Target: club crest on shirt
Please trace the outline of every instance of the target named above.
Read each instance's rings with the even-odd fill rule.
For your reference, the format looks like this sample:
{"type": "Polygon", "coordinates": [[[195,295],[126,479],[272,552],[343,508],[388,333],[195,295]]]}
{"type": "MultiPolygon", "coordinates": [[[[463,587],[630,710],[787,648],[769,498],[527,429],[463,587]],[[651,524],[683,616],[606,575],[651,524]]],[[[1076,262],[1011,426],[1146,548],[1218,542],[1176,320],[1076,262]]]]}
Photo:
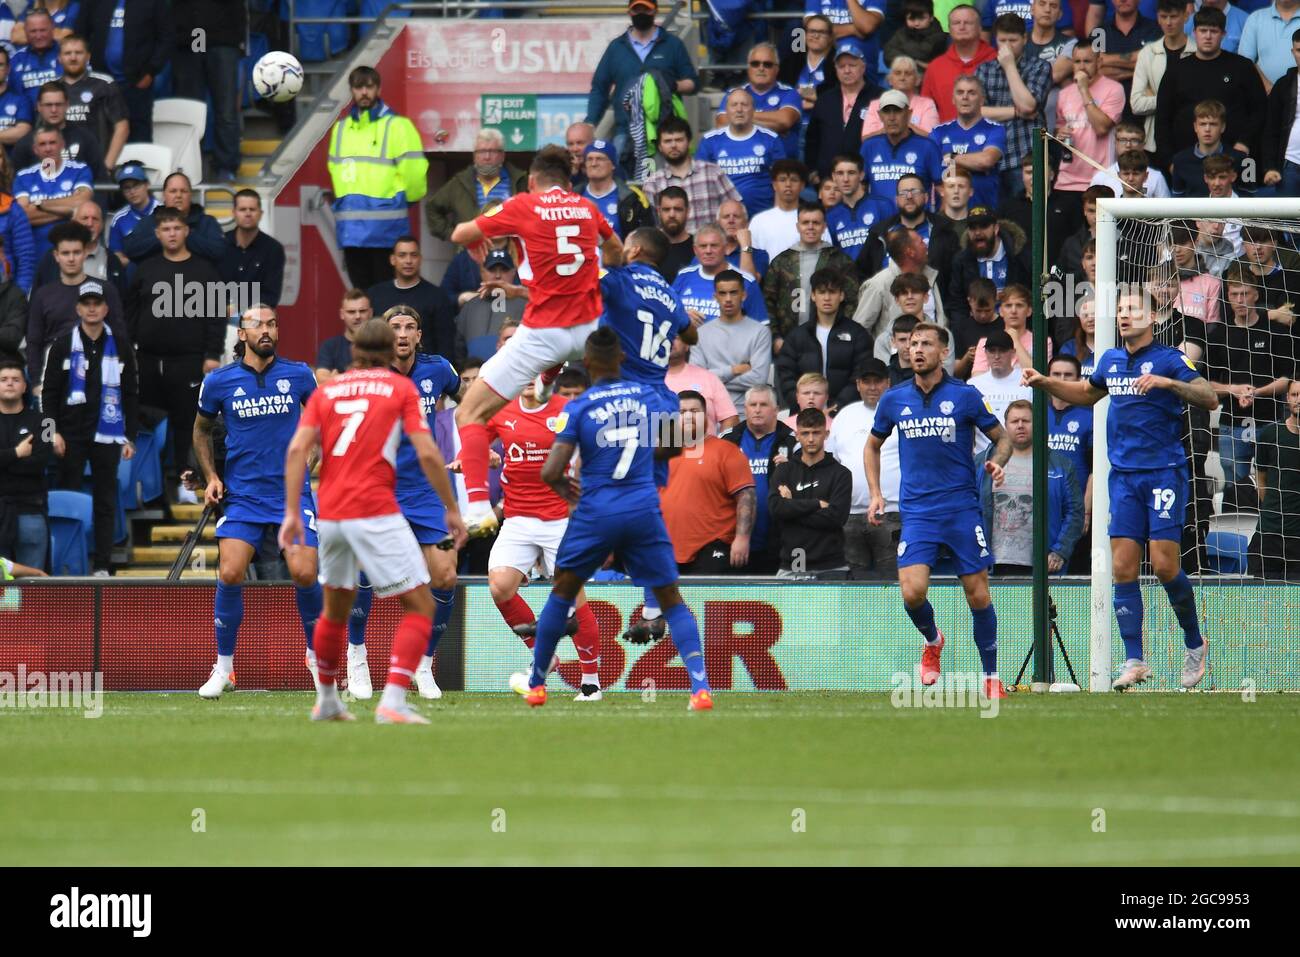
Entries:
{"type": "Polygon", "coordinates": [[[976,145],[983,145],[986,141],[986,136],[983,134],[976,134],[973,139],[976,145]]]}
{"type": "Polygon", "coordinates": [[[917,160],[917,153],[913,152],[908,152],[905,156],[905,161],[909,164],[915,164],[917,160]]]}
{"type": "Polygon", "coordinates": [[[421,379],[420,386],[425,393],[431,392],[433,388],[433,384],[432,380],[428,378],[421,379]]]}
{"type": "Polygon", "coordinates": [[[558,432],[560,427],[559,422],[559,417],[555,416],[552,416],[547,418],[545,423],[548,430],[554,432],[558,432]]]}
{"type": "Polygon", "coordinates": [[[1145,362],[1141,364],[1140,370],[1143,375],[1150,374],[1153,369],[1153,363],[1149,362],[1145,362]]]}
{"type": "Polygon", "coordinates": [[[753,151],[756,156],[761,156],[765,155],[766,149],[762,144],[759,144],[754,147],[753,151]]]}
{"type": "Polygon", "coordinates": [[[946,400],[940,403],[940,409],[943,415],[947,415],[951,414],[954,408],[954,404],[950,401],[946,400]]]}
{"type": "Polygon", "coordinates": [[[289,380],[285,379],[278,379],[276,383],[277,388],[281,394],[288,394],[291,388],[291,384],[289,380]]]}
{"type": "Polygon", "coordinates": [[[1067,426],[1067,430],[1071,433],[1077,433],[1079,426],[1078,421],[1070,421],[1067,426]]]}
{"type": "Polygon", "coordinates": [[[568,417],[566,412],[563,412],[553,419],[548,419],[547,425],[552,428],[557,433],[563,431],[567,424],[568,417]],[[552,421],[554,423],[552,427],[552,421]]]}

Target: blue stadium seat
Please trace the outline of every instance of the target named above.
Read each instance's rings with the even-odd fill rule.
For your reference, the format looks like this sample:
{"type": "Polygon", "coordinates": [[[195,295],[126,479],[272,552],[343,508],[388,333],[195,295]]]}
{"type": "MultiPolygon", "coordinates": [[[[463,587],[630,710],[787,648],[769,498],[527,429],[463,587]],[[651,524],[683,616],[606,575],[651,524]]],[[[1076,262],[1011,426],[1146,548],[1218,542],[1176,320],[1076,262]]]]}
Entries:
{"type": "MultiPolygon", "coordinates": [[[[239,70],[239,93],[241,108],[246,109],[252,106],[254,102],[254,96],[252,88],[252,70],[257,61],[270,50],[269,40],[265,34],[252,31],[248,36],[248,54],[241,58],[239,70]]],[[[213,126],[212,111],[210,104],[209,115],[209,127],[213,126]]],[[[207,137],[205,134],[205,146],[207,137]]]]}
{"type": "Polygon", "coordinates": [[[133,488],[139,483],[139,502],[148,502],[161,497],[164,492],[162,464],[162,455],[168,444],[168,422],[164,419],[152,428],[141,426],[137,436],[135,454],[129,463],[132,467],[131,483],[133,488]]]}
{"type": "MultiPolygon", "coordinates": [[[[298,44],[297,55],[302,62],[320,62],[343,52],[348,48],[349,24],[297,23],[296,28],[298,44]]],[[[296,16],[312,18],[327,17],[345,17],[347,5],[346,0],[296,0],[294,7],[296,16]]],[[[286,23],[289,19],[289,5],[287,0],[280,0],[280,19],[286,23]]]]}
{"type": "Polygon", "coordinates": [[[467,340],[468,355],[477,357],[485,360],[492,357],[496,350],[497,334],[477,336],[467,340]]]}
{"type": "Polygon", "coordinates": [[[1206,537],[1206,551],[1209,564],[1213,570],[1221,574],[1245,574],[1248,567],[1249,538],[1238,533],[1226,531],[1209,531],[1206,537]]]}
{"type": "Polygon", "coordinates": [[[93,540],[93,508],[91,496],[85,493],[65,490],[53,490],[48,494],[48,510],[51,541],[51,569],[53,575],[86,575],[90,573],[90,558],[93,540]]]}
{"type": "Polygon", "coordinates": [[[139,509],[138,487],[133,480],[134,472],[132,461],[123,459],[119,464],[118,475],[118,489],[120,505],[124,511],[139,509]]]}

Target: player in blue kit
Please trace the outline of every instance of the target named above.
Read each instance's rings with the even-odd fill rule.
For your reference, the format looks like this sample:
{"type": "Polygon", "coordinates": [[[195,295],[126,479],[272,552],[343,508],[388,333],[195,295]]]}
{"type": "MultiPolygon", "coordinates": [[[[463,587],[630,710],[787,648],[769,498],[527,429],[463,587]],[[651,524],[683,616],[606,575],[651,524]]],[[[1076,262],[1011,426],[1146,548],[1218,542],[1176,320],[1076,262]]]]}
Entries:
{"type": "MultiPolygon", "coordinates": [[[[625,243],[623,268],[607,270],[600,280],[604,309],[599,325],[611,328],[618,336],[623,355],[621,374],[624,380],[638,382],[651,388],[657,398],[660,412],[675,417],[680,407],[677,396],[664,382],[673,341],[679,337],[690,346],[698,341],[697,331],[679,300],[674,286],[669,285],[657,269],[669,251],[667,237],[656,228],[642,228],[633,232],[625,243]]],[[[640,643],[663,638],[665,623],[653,589],[642,583],[645,588],[645,599],[639,619],[631,622],[623,640],[640,643]]],[[[654,465],[656,486],[663,487],[668,483],[668,461],[660,458],[654,465]]]]}
{"type": "Polygon", "coordinates": [[[924,638],[920,679],[925,686],[937,682],[944,639],[927,596],[931,571],[944,550],[952,554],[974,621],[974,637],[984,674],[983,692],[988,699],[1006,697],[997,672],[997,621],[988,586],[988,569],[994,564],[979,509],[979,479],[972,452],[976,429],[996,445],[985,464],[995,487],[1003,484],[1003,468],[1013,451],[1010,439],[977,389],[948,375],[942,366],[950,351],[947,329],[923,322],[914,328],[909,346],[914,377],[886,391],[877,405],[874,423],[864,451],[864,462],[871,498],[867,513],[869,522],[878,526],[885,507],[880,481],[880,449],[893,430],[897,428],[901,479],[899,499],[902,522],[898,552],[899,580],[907,613],[924,638]]]}
{"type": "MultiPolygon", "coordinates": [[[[1088,574],[1090,570],[1091,548],[1088,533],[1091,524],[1092,506],[1093,412],[1092,407],[1071,405],[1053,395],[1048,410],[1048,450],[1060,452],[1066,456],[1081,484],[1085,508],[1083,533],[1075,547],[1073,558],[1067,556],[1072,574],[1088,574]]],[[[1050,377],[1077,383],[1082,377],[1080,363],[1075,356],[1062,353],[1053,357],[1049,363],[1048,372],[1050,377]]]]}
{"type": "MultiPolygon", "coordinates": [[[[432,700],[442,697],[433,672],[433,657],[453,614],[457,576],[457,554],[447,527],[444,505],[419,466],[417,453],[408,438],[403,434],[396,451],[396,499],[411,528],[426,560],[435,607],[432,633],[414,675],[419,697],[432,700]]],[[[395,360],[393,370],[412,379],[419,395],[421,408],[433,433],[438,401],[445,396],[454,397],[460,388],[460,377],[454,367],[441,356],[419,352],[422,320],[416,308],[399,304],[386,311],[381,318],[395,331],[395,360]]],[[[348,667],[348,689],[355,697],[367,699],[373,694],[364,639],[365,629],[374,596],[364,575],[349,622],[348,667]]]]}
{"type": "MultiPolygon", "coordinates": [[[[243,613],[242,584],[256,553],[277,554],[280,550],[276,540],[284,509],[284,460],[304,405],[316,387],[315,374],[309,365],[277,357],[278,323],[274,309],[256,304],[241,315],[237,351],[240,361],[214,370],[202,382],[193,434],[194,454],[206,479],[205,504],[222,503],[224,512],[215,529],[219,552],[219,569],[214,608],[217,660],[209,678],[199,690],[200,697],[215,699],[236,686],[233,658],[243,613]],[[217,474],[213,452],[213,429],[219,413],[227,430],[224,477],[217,474]]],[[[312,633],[322,608],[322,591],[317,579],[317,540],[314,502],[309,484],[305,484],[302,501],[305,542],[283,551],[296,590],[297,604],[307,643],[307,665],[315,677],[312,633]]]]}
{"type": "Polygon", "coordinates": [[[1193,588],[1181,566],[1180,547],[1190,489],[1187,452],[1183,442],[1183,419],[1188,403],[1212,412],[1219,404],[1211,384],[1197,373],[1193,362],[1179,350],[1153,341],[1152,303],[1146,291],[1122,290],[1117,300],[1117,322],[1123,345],[1102,353],[1090,378],[1072,383],[1025,368],[1021,381],[1074,405],[1091,406],[1109,394],[1112,402],[1107,417],[1111,541],[1114,608],[1127,659],[1121,673],[1112,683],[1113,690],[1126,690],[1146,681],[1152,671],[1144,661],[1142,641],[1143,604],[1137,577],[1146,545],[1153,569],[1165,589],[1184,634],[1185,658],[1180,684],[1186,689],[1198,685],[1205,673],[1208,645],[1200,631],[1193,588]]]}
{"type": "Polygon", "coordinates": [[[612,552],[634,581],[653,588],[691,683],[690,710],[710,710],[712,702],[697,621],[677,590],[677,567],[660,508],[653,466],[654,458],[671,456],[680,448],[664,444],[659,437],[664,421],[655,387],[622,378],[620,367],[624,357],[614,330],[604,325],[586,339],[584,363],[595,385],[569,403],[560,417],[557,437],[542,471],[542,479],[575,506],[556,557],[553,589],[537,621],[534,662],[525,699],[530,706],[545,705],[547,669],[580,589],[612,552]],[[581,458],[580,496],[567,471],[575,450],[581,458]]]}

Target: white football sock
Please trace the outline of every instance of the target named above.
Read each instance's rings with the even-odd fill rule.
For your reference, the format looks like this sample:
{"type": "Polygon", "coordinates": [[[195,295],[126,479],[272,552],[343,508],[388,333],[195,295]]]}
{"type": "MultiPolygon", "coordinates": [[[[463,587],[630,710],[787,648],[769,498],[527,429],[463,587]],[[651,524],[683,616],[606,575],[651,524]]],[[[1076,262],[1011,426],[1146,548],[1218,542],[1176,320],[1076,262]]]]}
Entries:
{"type": "Polygon", "coordinates": [[[417,670],[420,671],[432,671],[432,667],[433,657],[428,655],[422,655],[417,670]]]}
{"type": "Polygon", "coordinates": [[[233,672],[233,655],[218,655],[217,662],[217,666],[224,674],[228,675],[233,672]]]}
{"type": "Polygon", "coordinates": [[[379,706],[399,710],[406,709],[407,699],[407,690],[395,684],[390,683],[385,686],[379,706]]]}
{"type": "Polygon", "coordinates": [[[645,621],[653,620],[661,616],[662,613],[660,608],[656,607],[643,607],[641,614],[641,616],[645,621]]]}

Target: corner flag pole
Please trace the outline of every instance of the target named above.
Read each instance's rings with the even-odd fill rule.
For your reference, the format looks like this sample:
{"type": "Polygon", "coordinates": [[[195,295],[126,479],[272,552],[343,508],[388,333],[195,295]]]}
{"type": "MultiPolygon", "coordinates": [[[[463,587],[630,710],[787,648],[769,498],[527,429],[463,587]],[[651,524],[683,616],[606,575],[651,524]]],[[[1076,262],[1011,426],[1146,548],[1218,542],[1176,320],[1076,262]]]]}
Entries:
{"type": "MultiPolygon", "coordinates": [[[[1033,577],[1032,592],[1034,683],[1041,691],[1054,680],[1048,577],[1047,505],[1048,501],[1048,397],[1043,390],[1033,390],[1033,577]]],[[[1048,331],[1044,303],[1044,286],[1047,279],[1045,240],[1045,218],[1047,203],[1047,168],[1046,129],[1038,128],[1033,143],[1032,247],[1033,359],[1035,369],[1046,375],[1048,360],[1048,331]]]]}

